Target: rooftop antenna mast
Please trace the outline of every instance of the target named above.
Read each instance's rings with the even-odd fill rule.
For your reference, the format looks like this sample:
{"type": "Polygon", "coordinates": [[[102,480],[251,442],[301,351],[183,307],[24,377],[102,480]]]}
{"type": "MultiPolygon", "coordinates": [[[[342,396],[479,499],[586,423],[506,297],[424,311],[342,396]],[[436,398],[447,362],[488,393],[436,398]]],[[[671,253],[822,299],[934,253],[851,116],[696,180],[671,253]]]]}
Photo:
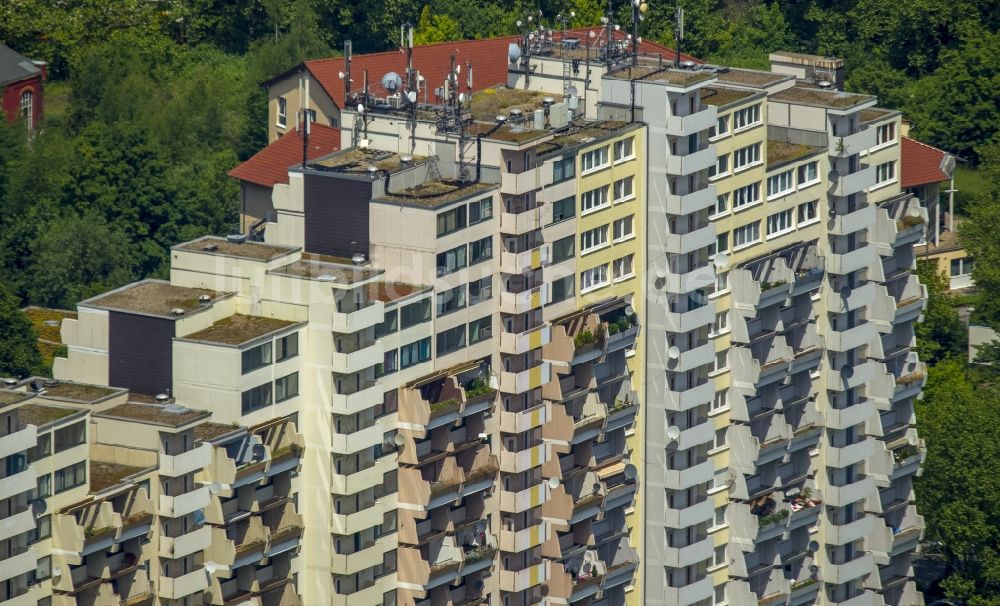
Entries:
{"type": "Polygon", "coordinates": [[[684,11],[678,0],[675,11],[675,56],[674,67],[680,67],[681,61],[681,44],[684,37],[684,11]]]}
{"type": "Polygon", "coordinates": [[[645,15],[648,10],[648,4],[643,0],[632,0],[632,19],[633,31],[631,39],[632,45],[632,64],[634,67],[637,63],[640,40],[638,32],[639,23],[645,20],[645,15]]]}
{"type": "Polygon", "coordinates": [[[302,131],[302,139],[303,143],[302,154],[302,167],[304,170],[307,166],[308,142],[309,136],[311,132],[311,121],[308,107],[309,101],[309,79],[307,76],[304,80],[304,85],[300,83],[300,86],[304,86],[304,93],[300,98],[304,100],[300,105],[300,123],[302,131]]]}
{"type": "Polygon", "coordinates": [[[349,97],[351,90],[351,71],[352,49],[352,43],[349,39],[344,42],[345,69],[344,73],[345,101],[349,97]]]}
{"type": "Polygon", "coordinates": [[[605,22],[606,28],[605,58],[606,63],[610,63],[612,55],[613,38],[614,24],[613,25],[614,17],[613,0],[608,0],[608,5],[606,17],[601,20],[605,22]]]}

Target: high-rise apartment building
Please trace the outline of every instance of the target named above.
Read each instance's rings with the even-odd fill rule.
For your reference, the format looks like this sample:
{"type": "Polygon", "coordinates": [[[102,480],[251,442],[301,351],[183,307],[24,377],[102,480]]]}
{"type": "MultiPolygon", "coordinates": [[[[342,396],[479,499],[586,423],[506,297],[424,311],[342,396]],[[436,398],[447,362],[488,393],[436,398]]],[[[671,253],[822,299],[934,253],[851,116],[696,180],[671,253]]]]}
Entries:
{"type": "MultiPolygon", "coordinates": [[[[441,606],[800,604],[905,605],[920,603],[910,563],[924,523],[912,504],[912,481],[923,453],[912,422],[924,372],[911,348],[925,293],[911,269],[927,212],[900,188],[899,113],[877,108],[874,97],[841,92],[838,61],[777,52],[771,72],[727,69],[640,55],[611,27],[606,34],[558,39],[550,32],[511,48],[507,85],[473,90],[453,70],[444,82],[426,82],[442,103],[409,102],[404,85],[416,75],[373,77],[371,89],[348,89],[339,115],[343,150],[290,168],[287,182],[273,185],[258,240],[207,237],[173,247],[169,282],[143,281],[83,302],[61,330],[69,352],[55,367],[56,378],[130,390],[114,408],[90,406],[89,460],[120,464],[131,459],[154,481],[140,493],[159,526],[155,548],[139,539],[149,591],[163,602],[441,606]],[[139,394],[163,393],[176,403],[141,403],[139,394]]],[[[95,546],[93,571],[118,551],[95,546]]],[[[115,502],[94,510],[123,513],[115,502]]]]}

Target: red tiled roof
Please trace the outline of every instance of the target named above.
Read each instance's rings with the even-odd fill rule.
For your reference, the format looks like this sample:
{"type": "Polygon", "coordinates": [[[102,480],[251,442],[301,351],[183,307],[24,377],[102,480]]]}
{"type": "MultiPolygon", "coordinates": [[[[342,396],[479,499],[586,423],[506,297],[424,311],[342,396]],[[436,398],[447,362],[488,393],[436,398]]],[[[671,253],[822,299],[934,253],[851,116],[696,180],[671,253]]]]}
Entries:
{"type": "MultiPolygon", "coordinates": [[[[455,41],[414,47],[413,56],[414,66],[424,78],[431,95],[436,88],[442,85],[450,67],[450,55],[455,54],[457,64],[462,65],[463,71],[458,80],[464,91],[466,81],[465,65],[470,62],[473,68],[473,90],[478,91],[498,85],[506,84],[508,68],[508,47],[511,42],[520,42],[520,36],[507,36],[498,38],[455,41]]],[[[385,73],[393,71],[403,75],[406,68],[406,54],[400,50],[359,55],[354,55],[351,63],[353,90],[360,90],[363,86],[364,70],[368,69],[369,85],[376,95],[383,93],[380,80],[385,73]]],[[[345,68],[344,57],[306,60],[305,65],[312,75],[337,106],[342,108],[344,103],[344,84],[339,75],[345,68]]],[[[665,58],[672,58],[675,51],[654,42],[643,40],[639,46],[640,53],[663,54],[665,58]]],[[[594,31],[599,38],[606,30],[596,27],[568,30],[567,34],[582,38],[590,31],[594,31]]],[[[619,31],[614,33],[614,37],[619,40],[624,39],[626,32],[619,31]]],[[[698,60],[682,53],[682,60],[698,60]]]]}
{"type": "MultiPolygon", "coordinates": [[[[270,188],[277,183],[288,183],[287,168],[302,162],[302,137],[299,130],[295,130],[276,140],[247,160],[230,171],[229,175],[240,180],[270,188]]],[[[324,156],[340,149],[341,134],[339,129],[317,123],[313,123],[310,129],[308,156],[310,160],[324,156]]]]}
{"type": "Polygon", "coordinates": [[[907,137],[901,137],[901,187],[906,188],[949,180],[949,176],[941,170],[941,164],[946,152],[907,137]]]}

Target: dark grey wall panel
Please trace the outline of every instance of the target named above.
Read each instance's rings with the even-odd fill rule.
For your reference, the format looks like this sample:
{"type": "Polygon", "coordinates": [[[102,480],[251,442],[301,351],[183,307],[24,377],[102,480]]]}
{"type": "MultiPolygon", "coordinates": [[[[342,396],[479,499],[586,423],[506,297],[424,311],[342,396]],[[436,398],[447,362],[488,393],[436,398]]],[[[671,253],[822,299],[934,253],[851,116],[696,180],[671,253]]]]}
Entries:
{"type": "Polygon", "coordinates": [[[369,254],[369,206],[372,190],[371,182],[364,180],[341,178],[335,176],[306,174],[304,183],[305,251],[348,258],[357,253],[369,254]]]}
{"type": "Polygon", "coordinates": [[[155,395],[172,389],[172,341],[175,329],[173,320],[169,319],[111,311],[109,315],[109,385],[116,387],[124,387],[141,394],[155,395]]]}

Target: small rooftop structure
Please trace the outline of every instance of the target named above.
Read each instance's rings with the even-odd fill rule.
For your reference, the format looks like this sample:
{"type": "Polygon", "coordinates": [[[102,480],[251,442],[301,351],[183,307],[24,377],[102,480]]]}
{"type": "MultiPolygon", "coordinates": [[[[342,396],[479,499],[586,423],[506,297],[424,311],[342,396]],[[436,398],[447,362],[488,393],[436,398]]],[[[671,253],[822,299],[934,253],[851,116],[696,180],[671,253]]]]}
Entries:
{"type": "Polygon", "coordinates": [[[87,300],[80,303],[81,306],[103,308],[113,310],[176,318],[190,312],[199,310],[225,294],[203,289],[176,286],[162,280],[145,280],[134,283],[87,300]],[[209,297],[208,304],[200,302],[203,296],[209,297]],[[183,313],[175,314],[173,310],[179,310],[183,313]]]}
{"type": "Polygon", "coordinates": [[[781,91],[770,96],[768,101],[783,102],[794,104],[814,106],[837,110],[844,110],[867,103],[875,103],[875,96],[843,92],[809,86],[799,83],[797,85],[781,91]]]}
{"type": "Polygon", "coordinates": [[[208,419],[212,414],[208,411],[193,410],[174,404],[158,404],[134,402],[127,402],[95,414],[95,416],[167,426],[175,429],[202,419],[208,419]]]}
{"type": "Polygon", "coordinates": [[[240,345],[294,325],[297,323],[278,319],[239,314],[235,314],[217,322],[210,327],[184,337],[188,340],[201,341],[226,345],[240,345]]]}
{"type": "Polygon", "coordinates": [[[263,261],[267,261],[297,251],[297,247],[275,245],[249,241],[241,242],[232,242],[225,238],[214,236],[205,236],[195,240],[176,245],[171,248],[175,250],[241,258],[263,261]]]}

